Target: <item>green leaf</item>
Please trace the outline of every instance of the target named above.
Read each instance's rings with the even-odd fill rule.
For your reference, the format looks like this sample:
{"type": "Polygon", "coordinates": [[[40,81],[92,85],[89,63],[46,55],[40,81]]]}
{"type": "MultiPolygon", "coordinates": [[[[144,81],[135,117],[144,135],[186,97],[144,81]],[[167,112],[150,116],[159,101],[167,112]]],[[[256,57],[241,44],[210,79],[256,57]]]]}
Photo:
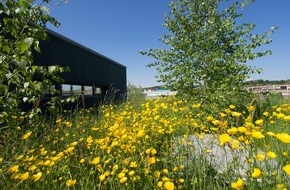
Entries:
{"type": "Polygon", "coordinates": [[[24,89],[26,89],[30,84],[30,82],[25,82],[24,85],[24,89]]]}
{"type": "Polygon", "coordinates": [[[23,102],[26,102],[28,99],[28,97],[23,97],[23,102]]]}
{"type": "Polygon", "coordinates": [[[57,66],[49,66],[48,69],[49,73],[51,73],[55,71],[56,67],[57,66]]]}
{"type": "Polygon", "coordinates": [[[29,48],[31,46],[33,42],[33,38],[31,37],[27,37],[29,38],[25,38],[24,42],[26,43],[29,48]]]}

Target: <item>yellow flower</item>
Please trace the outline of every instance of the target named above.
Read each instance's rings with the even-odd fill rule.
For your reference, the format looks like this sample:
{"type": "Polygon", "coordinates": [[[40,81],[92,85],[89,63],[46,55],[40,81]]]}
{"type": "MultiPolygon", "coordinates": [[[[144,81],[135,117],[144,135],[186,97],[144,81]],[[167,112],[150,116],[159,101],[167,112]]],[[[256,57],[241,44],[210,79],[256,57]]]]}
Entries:
{"type": "Polygon", "coordinates": [[[252,137],[259,139],[266,137],[260,132],[258,131],[253,131],[252,133],[252,137]]]}
{"type": "Polygon", "coordinates": [[[137,167],[137,163],[135,161],[131,161],[129,167],[133,168],[137,167]]]}
{"type": "Polygon", "coordinates": [[[32,131],[28,132],[22,136],[23,141],[24,140],[30,137],[32,133],[32,131]]]}
{"type": "Polygon", "coordinates": [[[83,158],[78,162],[83,163],[85,162],[85,159],[83,158]]]}
{"type": "Polygon", "coordinates": [[[11,166],[8,171],[12,173],[14,173],[18,171],[19,170],[19,166],[17,165],[13,165],[15,166],[11,166]]]}
{"type": "Polygon", "coordinates": [[[260,177],[262,173],[260,169],[258,168],[254,168],[254,170],[252,174],[252,177],[255,178],[259,178],[260,177]]]}
{"type": "Polygon", "coordinates": [[[66,121],[63,123],[67,126],[65,127],[71,127],[72,125],[73,124],[67,121],[66,121]]]}
{"type": "Polygon", "coordinates": [[[100,160],[100,157],[96,157],[92,160],[94,161],[91,161],[91,164],[96,164],[94,165],[99,164],[100,160]]]}
{"type": "Polygon", "coordinates": [[[145,150],[146,155],[147,154],[150,154],[151,148],[149,148],[145,150]]]}
{"type": "Polygon", "coordinates": [[[76,184],[76,179],[72,180],[73,179],[70,179],[66,181],[66,186],[70,187],[71,186],[75,184],[76,184]]]}
{"type": "Polygon", "coordinates": [[[220,115],[221,117],[225,117],[227,115],[221,112],[220,115]]]}
{"type": "Polygon", "coordinates": [[[231,109],[235,109],[235,106],[234,105],[230,105],[229,108],[231,109]]]}
{"type": "Polygon", "coordinates": [[[263,115],[267,117],[268,115],[269,117],[269,112],[263,112],[263,115]]]}
{"type": "Polygon", "coordinates": [[[27,180],[29,176],[29,172],[28,172],[21,174],[19,177],[20,180],[23,181],[27,180]]]}
{"type": "Polygon", "coordinates": [[[282,190],[287,190],[285,187],[285,185],[281,184],[277,184],[277,189],[282,190]]]}
{"type": "Polygon", "coordinates": [[[237,149],[241,149],[240,142],[239,141],[234,139],[234,141],[233,139],[231,143],[231,147],[233,150],[237,149]]]}
{"type": "Polygon", "coordinates": [[[113,167],[113,170],[118,170],[119,167],[116,163],[113,167]]]}
{"type": "Polygon", "coordinates": [[[100,181],[103,181],[106,177],[107,176],[103,174],[99,176],[100,181]]]}
{"type": "Polygon", "coordinates": [[[287,121],[290,121],[290,115],[287,115],[286,117],[285,115],[283,119],[287,121]]]}
{"type": "Polygon", "coordinates": [[[244,187],[244,181],[240,178],[235,182],[231,183],[231,187],[237,190],[242,190],[244,187]]]}
{"type": "Polygon", "coordinates": [[[201,106],[201,104],[194,104],[193,103],[192,108],[200,108],[201,106]]]}
{"type": "Polygon", "coordinates": [[[254,156],[257,160],[261,161],[265,160],[265,155],[263,154],[256,154],[258,155],[254,156]]]}
{"type": "Polygon", "coordinates": [[[132,170],[127,174],[131,176],[135,174],[135,171],[132,170]]]}
{"type": "Polygon", "coordinates": [[[280,140],[285,143],[290,143],[290,135],[289,135],[286,133],[278,133],[280,134],[276,134],[276,137],[280,140]]]}
{"type": "Polygon", "coordinates": [[[233,117],[237,117],[241,116],[241,113],[237,112],[231,112],[231,114],[233,117]]]}
{"type": "Polygon", "coordinates": [[[96,127],[91,127],[91,130],[94,131],[98,130],[98,128],[96,127]]]}
{"type": "Polygon", "coordinates": [[[125,177],[125,173],[123,172],[119,173],[118,176],[117,174],[118,178],[120,178],[120,179],[125,177]]]}
{"type": "Polygon", "coordinates": [[[285,166],[284,165],[283,169],[289,176],[290,174],[290,164],[289,164],[285,166]]]}
{"type": "Polygon", "coordinates": [[[175,186],[173,182],[167,181],[164,183],[164,188],[167,190],[174,190],[175,188],[175,186]]]}
{"type": "Polygon", "coordinates": [[[174,172],[177,172],[179,169],[176,165],[173,169],[174,172]]]}
{"type": "Polygon", "coordinates": [[[38,172],[38,173],[32,176],[32,179],[35,181],[39,180],[41,178],[42,174],[42,172],[38,172]]]}
{"type": "Polygon", "coordinates": [[[3,161],[3,158],[1,156],[0,158],[0,163],[4,162],[3,161]]]}
{"type": "Polygon", "coordinates": [[[267,132],[267,135],[272,136],[276,136],[276,134],[272,132],[267,132]]]}
{"type": "Polygon", "coordinates": [[[269,158],[273,158],[273,159],[277,157],[278,156],[274,153],[276,152],[268,151],[267,154],[269,158]]]}
{"type": "Polygon", "coordinates": [[[180,183],[184,183],[185,180],[181,178],[178,180],[180,183]]]}
{"type": "Polygon", "coordinates": [[[238,131],[239,130],[235,127],[233,127],[227,130],[227,132],[228,134],[233,135],[237,133],[238,131]]]}
{"type": "Polygon", "coordinates": [[[144,136],[145,136],[146,132],[145,134],[145,130],[141,129],[142,130],[139,130],[136,136],[140,138],[144,136]]]}
{"type": "Polygon", "coordinates": [[[258,119],[260,120],[256,120],[255,123],[257,125],[263,125],[263,119],[258,119]]]}
{"type": "Polygon", "coordinates": [[[89,136],[86,140],[88,144],[90,144],[94,141],[93,140],[92,136],[89,136]]]}
{"type": "Polygon", "coordinates": [[[251,111],[255,111],[255,106],[251,105],[247,107],[248,111],[253,112],[251,111]]]}
{"type": "Polygon", "coordinates": [[[218,120],[212,120],[212,122],[211,120],[212,124],[216,126],[220,125],[221,122],[218,120]]]}
{"type": "Polygon", "coordinates": [[[76,141],[71,143],[70,142],[70,146],[74,146],[78,144],[78,142],[76,141]]]}
{"type": "Polygon", "coordinates": [[[223,134],[219,136],[220,145],[222,146],[228,142],[230,141],[230,136],[227,134],[223,134]]]}
{"type": "Polygon", "coordinates": [[[161,171],[165,174],[168,174],[169,173],[168,169],[164,169],[161,171]]]}
{"type": "Polygon", "coordinates": [[[151,148],[151,154],[153,155],[157,154],[157,150],[155,148],[151,148]]]}
{"type": "Polygon", "coordinates": [[[21,155],[17,156],[16,160],[18,160],[18,161],[22,159],[24,156],[22,153],[21,155]]]}
{"type": "Polygon", "coordinates": [[[158,181],[157,186],[161,188],[163,184],[163,182],[162,181],[158,181]]]}
{"type": "Polygon", "coordinates": [[[154,164],[156,161],[155,157],[149,157],[147,160],[148,163],[150,164],[154,164]]]}
{"type": "Polygon", "coordinates": [[[119,180],[121,184],[122,183],[125,183],[127,181],[127,177],[124,177],[119,180]]]}
{"type": "Polygon", "coordinates": [[[246,133],[247,129],[246,131],[246,127],[238,127],[238,131],[241,133],[246,133]]]}
{"type": "Polygon", "coordinates": [[[38,168],[34,165],[31,165],[28,169],[29,171],[33,171],[37,169],[38,168]]]}
{"type": "Polygon", "coordinates": [[[206,119],[208,121],[212,121],[214,118],[211,116],[207,116],[206,119]]]}
{"type": "Polygon", "coordinates": [[[157,178],[161,177],[160,176],[160,172],[158,171],[154,171],[154,176],[157,178]]]}

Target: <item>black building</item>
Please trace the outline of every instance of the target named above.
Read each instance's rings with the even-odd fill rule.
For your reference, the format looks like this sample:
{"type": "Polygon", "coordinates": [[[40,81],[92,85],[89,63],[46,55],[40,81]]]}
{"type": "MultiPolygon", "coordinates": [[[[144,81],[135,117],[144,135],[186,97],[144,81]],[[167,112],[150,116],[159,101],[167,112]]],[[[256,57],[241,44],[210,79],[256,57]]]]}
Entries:
{"type": "Polygon", "coordinates": [[[40,42],[41,53],[34,53],[34,65],[46,66],[59,65],[59,66],[68,67],[70,71],[62,74],[61,76],[64,80],[63,84],[56,84],[56,88],[61,91],[62,96],[77,95],[81,95],[85,101],[84,100],[85,106],[90,106],[101,101],[105,98],[110,98],[114,101],[125,101],[127,88],[126,75],[126,67],[123,65],[75,42],[51,30],[47,29],[48,39],[45,41],[40,42]]]}

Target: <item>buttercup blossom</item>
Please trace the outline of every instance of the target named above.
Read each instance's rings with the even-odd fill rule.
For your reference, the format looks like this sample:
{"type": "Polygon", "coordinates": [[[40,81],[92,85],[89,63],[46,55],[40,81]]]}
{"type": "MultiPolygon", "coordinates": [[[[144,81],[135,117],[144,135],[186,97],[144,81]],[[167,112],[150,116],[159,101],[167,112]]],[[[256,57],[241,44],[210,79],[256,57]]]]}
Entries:
{"type": "Polygon", "coordinates": [[[17,165],[13,165],[15,166],[11,166],[9,169],[9,172],[14,173],[18,171],[19,170],[19,166],[17,165]]]}
{"type": "Polygon", "coordinates": [[[290,174],[290,164],[289,164],[285,166],[284,165],[283,169],[289,176],[290,174]]]}
{"type": "Polygon", "coordinates": [[[85,159],[83,158],[78,162],[83,163],[85,162],[85,159]]]}
{"type": "Polygon", "coordinates": [[[262,173],[260,169],[258,168],[254,168],[254,170],[252,174],[252,177],[255,178],[259,178],[260,177],[262,173]]]}
{"type": "Polygon", "coordinates": [[[26,172],[22,174],[19,176],[19,178],[22,182],[23,181],[27,180],[29,176],[29,172],[26,172]]]}
{"type": "Polygon", "coordinates": [[[127,177],[124,177],[119,180],[121,184],[122,183],[125,183],[127,181],[127,177]]]}
{"type": "Polygon", "coordinates": [[[285,143],[290,143],[290,135],[289,135],[286,133],[278,133],[280,134],[276,134],[276,137],[281,141],[285,143]]]}
{"type": "Polygon", "coordinates": [[[74,179],[70,179],[66,181],[66,186],[70,187],[71,186],[75,185],[76,183],[76,179],[72,180],[74,179]]]}
{"type": "Polygon", "coordinates": [[[223,134],[219,136],[220,145],[222,146],[228,142],[230,141],[230,136],[227,134],[223,134]]]}
{"type": "Polygon", "coordinates": [[[32,176],[32,179],[35,181],[39,180],[41,178],[42,174],[42,172],[38,172],[38,173],[32,176]]]}
{"type": "Polygon", "coordinates": [[[91,164],[96,164],[94,165],[99,164],[100,160],[100,157],[95,157],[91,162],[91,164]]]}
{"type": "Polygon", "coordinates": [[[107,177],[103,174],[99,176],[99,180],[102,181],[107,177]]]}
{"type": "Polygon", "coordinates": [[[28,132],[22,136],[23,141],[24,140],[30,137],[32,133],[32,131],[28,132]]]}
{"type": "Polygon", "coordinates": [[[266,137],[260,132],[258,131],[253,131],[252,133],[252,137],[259,139],[266,137]]]}
{"type": "Polygon", "coordinates": [[[268,151],[267,154],[268,157],[273,159],[277,157],[278,156],[274,153],[276,152],[268,151]]]}
{"type": "Polygon", "coordinates": [[[231,187],[234,189],[238,190],[242,190],[244,187],[244,181],[240,178],[235,182],[231,183],[231,187]]]}
{"type": "Polygon", "coordinates": [[[258,125],[262,125],[263,124],[263,120],[261,119],[257,120],[256,120],[255,124],[258,125]]]}
{"type": "Polygon", "coordinates": [[[167,190],[174,190],[175,188],[175,186],[173,182],[167,181],[164,183],[164,188],[167,190]]]}

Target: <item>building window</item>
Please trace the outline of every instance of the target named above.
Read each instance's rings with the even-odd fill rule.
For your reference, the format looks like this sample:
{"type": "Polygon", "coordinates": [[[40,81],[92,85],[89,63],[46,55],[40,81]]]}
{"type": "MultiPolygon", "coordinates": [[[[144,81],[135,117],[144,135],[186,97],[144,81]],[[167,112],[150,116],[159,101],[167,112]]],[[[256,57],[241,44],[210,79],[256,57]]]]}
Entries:
{"type": "Polygon", "coordinates": [[[281,87],[282,90],[286,90],[287,88],[287,86],[281,86],[281,87]]]}
{"type": "Polygon", "coordinates": [[[62,91],[62,95],[64,96],[68,96],[72,95],[71,89],[71,85],[69,84],[62,84],[61,87],[62,91]]]}
{"type": "Polygon", "coordinates": [[[86,95],[93,95],[93,90],[92,86],[83,86],[83,94],[86,95]]]}
{"type": "Polygon", "coordinates": [[[82,86],[80,85],[72,85],[72,91],[74,95],[81,95],[82,93],[82,86]]]}
{"type": "Polygon", "coordinates": [[[96,87],[94,93],[94,94],[99,95],[103,94],[102,93],[102,88],[100,87],[96,87]]]}
{"type": "Polygon", "coordinates": [[[80,85],[64,84],[63,83],[61,87],[62,91],[62,95],[65,96],[77,95],[81,95],[82,93],[82,86],[80,85]]]}

